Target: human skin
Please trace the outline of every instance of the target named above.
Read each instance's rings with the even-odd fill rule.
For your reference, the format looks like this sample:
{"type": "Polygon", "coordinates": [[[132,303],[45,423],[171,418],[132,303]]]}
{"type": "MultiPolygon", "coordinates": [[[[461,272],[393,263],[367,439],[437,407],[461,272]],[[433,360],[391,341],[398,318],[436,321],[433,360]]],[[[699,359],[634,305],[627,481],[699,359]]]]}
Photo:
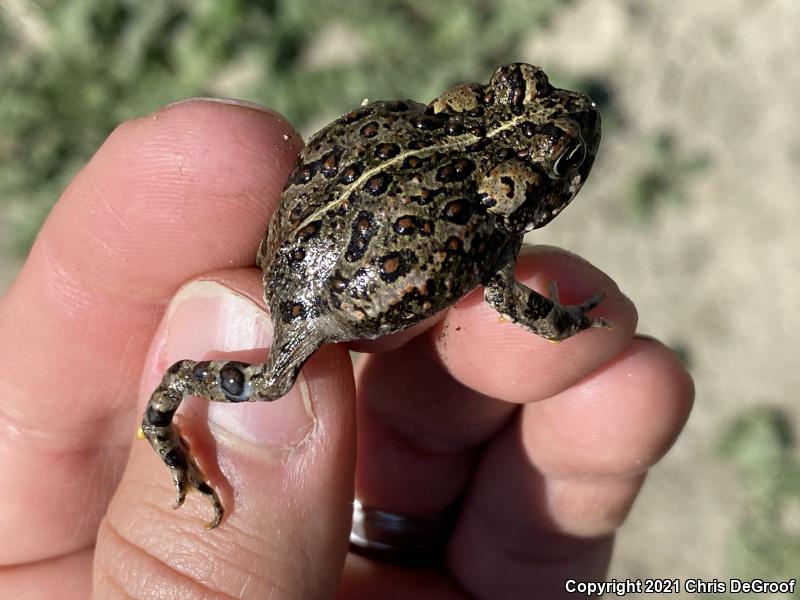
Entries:
{"type": "MultiPolygon", "coordinates": [[[[149,392],[172,360],[229,356],[262,361],[269,342],[269,320],[264,312],[259,271],[252,267],[256,250],[302,141],[281,116],[247,105],[193,99],[121,125],[70,184],[48,218],[19,277],[0,303],[0,541],[0,598],[328,598],[468,598],[529,598],[535,589],[546,599],[560,596],[566,579],[603,579],[616,530],[623,522],[649,469],[673,444],[688,416],[694,395],[691,379],[672,352],[657,341],[635,335],[637,311],[610,278],[580,258],[553,248],[537,247],[520,255],[517,277],[540,292],[556,279],[563,302],[571,304],[603,289],[607,299],[592,313],[612,321],[613,329],[590,330],[555,345],[498,318],[478,289],[437,319],[388,339],[349,345],[369,353],[351,370],[347,345],[327,345],[310,360],[293,391],[280,401],[241,406],[189,402],[178,421],[230,512],[217,530],[206,531],[211,507],[194,494],[180,510],[169,510],[175,494],[169,473],[150,447],[134,437],[149,392]],[[428,514],[462,502],[442,567],[418,568],[385,565],[348,553],[347,541],[353,488],[365,504],[403,513],[428,514]]],[[[562,218],[581,206],[580,197],[562,218]]]]}

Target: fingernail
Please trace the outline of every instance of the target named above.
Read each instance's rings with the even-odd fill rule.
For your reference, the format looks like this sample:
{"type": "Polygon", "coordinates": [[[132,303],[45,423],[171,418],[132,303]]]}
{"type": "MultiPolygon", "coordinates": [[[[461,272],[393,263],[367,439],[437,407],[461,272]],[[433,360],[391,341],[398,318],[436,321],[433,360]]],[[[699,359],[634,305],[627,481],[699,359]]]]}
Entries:
{"type": "Polygon", "coordinates": [[[229,98],[203,97],[192,97],[183,99],[167,104],[160,110],[191,103],[197,102],[221,104],[250,109],[278,116],[284,119],[283,116],[269,108],[254,102],[229,98]]]}
{"type": "MultiPolygon", "coordinates": [[[[154,376],[154,380],[145,382],[151,391],[157,384],[165,368],[181,359],[203,360],[234,359],[252,363],[262,363],[267,356],[272,337],[272,326],[268,314],[252,300],[214,281],[202,280],[189,283],[179,290],[170,304],[156,336],[148,361],[145,378],[154,376]]],[[[242,439],[260,445],[287,447],[295,446],[306,438],[314,425],[307,386],[301,373],[293,390],[284,397],[273,402],[253,402],[238,404],[211,402],[203,398],[194,398],[184,404],[204,415],[204,403],[208,405],[208,420],[242,439]]]]}

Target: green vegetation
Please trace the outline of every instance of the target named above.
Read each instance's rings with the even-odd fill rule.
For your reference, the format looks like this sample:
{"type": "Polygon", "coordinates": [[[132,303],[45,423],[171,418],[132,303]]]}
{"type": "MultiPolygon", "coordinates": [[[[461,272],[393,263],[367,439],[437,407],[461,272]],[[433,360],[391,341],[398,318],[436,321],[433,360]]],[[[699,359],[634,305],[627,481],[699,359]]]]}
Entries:
{"type": "Polygon", "coordinates": [[[800,563],[800,469],[792,427],[786,415],[776,409],[757,407],[743,414],[732,423],[725,432],[719,446],[722,454],[737,465],[741,478],[741,484],[746,493],[746,503],[738,526],[732,533],[729,542],[728,567],[731,574],[741,579],[760,578],[766,580],[786,580],[797,576],[797,567],[800,563]]]}
{"type": "Polygon", "coordinates": [[[667,133],[662,132],[645,140],[647,160],[637,175],[630,182],[626,194],[632,214],[638,219],[645,220],[651,218],[659,206],[666,204],[683,204],[686,200],[685,186],[690,177],[708,168],[711,159],[705,154],[685,155],[676,148],[673,137],[667,133]]]}
{"type": "Polygon", "coordinates": [[[180,0],[140,3],[122,0],[41,0],[0,6],[0,210],[14,214],[13,228],[17,249],[24,253],[47,211],[65,185],[121,120],[151,112],[165,103],[192,96],[230,96],[259,102],[283,112],[299,129],[328,120],[360,103],[365,96],[374,99],[403,96],[429,100],[451,83],[487,76],[498,63],[520,59],[516,52],[521,40],[539,28],[564,0],[438,0],[387,0],[379,3],[368,0],[270,0],[180,0]]]}

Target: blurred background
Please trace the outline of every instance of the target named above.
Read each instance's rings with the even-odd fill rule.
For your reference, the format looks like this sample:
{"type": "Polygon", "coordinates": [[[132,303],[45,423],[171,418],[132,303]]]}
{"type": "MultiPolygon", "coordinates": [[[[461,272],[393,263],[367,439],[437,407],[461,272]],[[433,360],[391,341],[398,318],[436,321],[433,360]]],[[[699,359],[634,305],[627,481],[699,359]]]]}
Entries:
{"type": "Polygon", "coordinates": [[[611,578],[797,578],[800,567],[800,454],[797,449],[800,396],[800,3],[790,0],[677,0],[659,3],[633,0],[327,0],[177,0],[144,3],[131,0],[0,0],[0,293],[10,285],[41,222],[67,182],[121,120],[151,112],[166,103],[190,96],[236,97],[266,104],[287,116],[305,136],[364,100],[410,98],[426,103],[455,82],[486,81],[498,64],[520,61],[541,65],[557,86],[588,91],[603,111],[604,139],[592,176],[574,204],[530,241],[563,246],[583,256],[610,274],[639,307],[640,331],[660,338],[675,348],[695,376],[698,402],[683,437],[654,470],[618,539],[611,578]]]}

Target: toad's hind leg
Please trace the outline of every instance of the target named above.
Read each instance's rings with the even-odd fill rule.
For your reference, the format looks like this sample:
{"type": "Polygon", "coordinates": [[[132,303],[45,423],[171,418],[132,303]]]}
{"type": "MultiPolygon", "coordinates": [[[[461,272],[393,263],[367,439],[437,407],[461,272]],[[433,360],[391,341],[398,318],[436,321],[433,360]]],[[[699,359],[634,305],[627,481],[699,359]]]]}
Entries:
{"type": "Polygon", "coordinates": [[[193,457],[188,446],[173,423],[173,417],[183,399],[189,396],[201,396],[211,401],[224,402],[273,401],[286,394],[291,388],[304,363],[325,341],[307,333],[310,328],[306,322],[305,335],[293,330],[276,329],[272,350],[265,364],[251,365],[236,361],[201,361],[181,360],[167,370],[160,384],[150,397],[142,422],[141,432],[171,471],[177,492],[175,508],[182,506],[188,490],[196,490],[210,501],[214,510],[214,518],[206,527],[213,528],[220,524],[224,510],[217,494],[209,484],[193,457]]]}

